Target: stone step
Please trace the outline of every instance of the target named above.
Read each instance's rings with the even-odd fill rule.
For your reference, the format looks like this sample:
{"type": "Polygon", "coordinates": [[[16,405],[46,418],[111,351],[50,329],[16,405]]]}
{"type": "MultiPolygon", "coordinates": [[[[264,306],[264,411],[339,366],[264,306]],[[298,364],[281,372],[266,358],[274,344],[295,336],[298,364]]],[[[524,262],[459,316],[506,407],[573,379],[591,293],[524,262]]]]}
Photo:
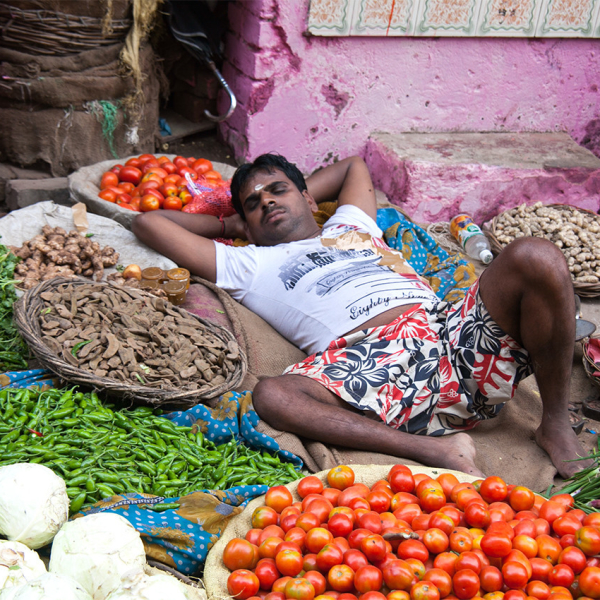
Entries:
{"type": "Polygon", "coordinates": [[[392,203],[402,207],[415,221],[425,223],[448,221],[458,213],[469,213],[478,224],[487,221],[503,211],[524,203],[569,204],[597,212],[600,207],[600,159],[586,149],[580,146],[566,133],[413,133],[395,134],[376,132],[369,137],[365,152],[365,159],[376,187],[385,192],[392,203]]]}

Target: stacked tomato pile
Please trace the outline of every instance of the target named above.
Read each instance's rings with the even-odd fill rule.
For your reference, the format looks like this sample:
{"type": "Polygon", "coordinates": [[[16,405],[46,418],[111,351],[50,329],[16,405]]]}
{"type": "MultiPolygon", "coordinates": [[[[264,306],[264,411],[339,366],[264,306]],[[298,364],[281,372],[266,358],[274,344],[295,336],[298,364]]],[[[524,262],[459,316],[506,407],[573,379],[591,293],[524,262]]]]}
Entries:
{"type": "Polygon", "coordinates": [[[129,159],[124,165],[118,164],[102,175],[98,197],[104,200],[115,203],[124,209],[145,212],[159,209],[180,210],[193,199],[186,183],[186,175],[203,187],[214,188],[224,184],[219,172],[213,170],[213,165],[209,160],[202,158],[186,158],[178,156],[171,160],[164,156],[158,158],[151,154],[145,154],[129,159]]]}
{"type": "Polygon", "coordinates": [[[600,550],[600,513],[587,514],[573,507],[573,498],[565,493],[546,500],[524,487],[507,486],[500,477],[491,477],[471,483],[459,483],[455,476],[447,472],[434,479],[424,474],[413,475],[405,465],[394,465],[385,480],[378,481],[370,488],[354,481],[354,472],[347,466],[337,466],[327,474],[328,488],[315,476],[304,477],[297,486],[301,501],[296,502],[287,488],[280,486],[269,489],[264,504],[252,514],[252,527],[244,539],[235,538],[227,544],[222,558],[230,573],[227,583],[229,594],[238,599],[293,600],[386,600],[467,600],[481,596],[487,600],[571,600],[575,598],[600,598],[600,559],[595,556],[600,550]]]}

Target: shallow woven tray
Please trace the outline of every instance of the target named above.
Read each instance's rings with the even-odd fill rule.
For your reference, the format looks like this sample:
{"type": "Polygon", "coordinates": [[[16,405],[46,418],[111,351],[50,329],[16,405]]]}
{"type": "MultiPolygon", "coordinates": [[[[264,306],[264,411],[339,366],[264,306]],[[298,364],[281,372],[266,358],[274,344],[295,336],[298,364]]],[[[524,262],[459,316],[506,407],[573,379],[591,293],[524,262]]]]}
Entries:
{"type": "Polygon", "coordinates": [[[600,387],[600,378],[593,374],[600,371],[600,365],[597,365],[588,354],[588,346],[589,340],[583,343],[583,350],[582,361],[584,369],[587,375],[596,385],[600,387]]]}
{"type": "MultiPolygon", "coordinates": [[[[222,558],[224,550],[228,542],[237,537],[244,538],[247,532],[252,526],[251,518],[254,510],[265,503],[265,496],[263,495],[251,501],[241,513],[232,518],[223,534],[209,552],[206,561],[204,571],[204,584],[209,600],[222,600],[229,597],[227,590],[227,582],[230,572],[224,564],[222,558]]],[[[367,484],[370,488],[377,480],[386,479],[392,465],[350,465],[355,474],[355,482],[367,484]]],[[[434,479],[443,473],[451,473],[455,475],[459,482],[471,482],[476,480],[477,478],[461,472],[444,469],[409,465],[409,467],[413,473],[425,473],[434,479]]],[[[296,491],[300,479],[285,486],[291,491],[295,501],[301,500],[296,491]]],[[[313,474],[325,483],[329,469],[313,474]]]]}
{"type": "MultiPolygon", "coordinates": [[[[503,214],[509,211],[504,211],[493,218],[490,224],[483,227],[488,237],[493,253],[498,254],[504,248],[506,244],[500,243],[496,236],[496,226],[498,221],[503,214]]],[[[600,296],[600,283],[584,283],[573,280],[574,289],[577,294],[582,297],[596,297],[600,296]]],[[[597,218],[599,215],[592,211],[569,205],[559,204],[549,204],[544,206],[566,212],[579,212],[592,215],[597,218]]]]}
{"type": "MultiPolygon", "coordinates": [[[[63,284],[69,284],[74,286],[93,285],[100,289],[105,288],[116,288],[134,297],[147,297],[151,300],[156,298],[146,292],[80,278],[56,278],[43,282],[27,291],[14,306],[14,320],[21,334],[33,353],[43,366],[57,374],[66,381],[79,383],[116,395],[125,399],[153,406],[167,405],[173,408],[189,408],[207,399],[213,398],[233,389],[240,384],[247,370],[247,358],[239,346],[239,358],[231,361],[235,364],[234,370],[222,384],[197,390],[182,391],[176,388],[160,389],[105,377],[99,377],[89,371],[73,366],[43,343],[39,319],[44,302],[40,296],[43,292],[54,291],[63,284]]],[[[226,344],[232,342],[237,346],[234,336],[226,329],[201,318],[165,301],[171,311],[196,319],[203,328],[226,344]]]]}

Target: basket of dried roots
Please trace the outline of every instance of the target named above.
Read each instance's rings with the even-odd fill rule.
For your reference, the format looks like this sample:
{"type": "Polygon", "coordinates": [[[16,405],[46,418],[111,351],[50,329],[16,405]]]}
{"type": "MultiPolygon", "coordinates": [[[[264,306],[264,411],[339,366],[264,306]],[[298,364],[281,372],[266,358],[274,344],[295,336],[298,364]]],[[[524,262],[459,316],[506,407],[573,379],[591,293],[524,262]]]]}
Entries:
{"type": "Polygon", "coordinates": [[[539,202],[529,206],[524,204],[504,212],[494,218],[485,229],[491,242],[492,250],[498,254],[506,245],[515,239],[528,236],[541,237],[551,241],[560,248],[565,256],[573,281],[575,292],[582,297],[595,297],[600,295],[600,215],[590,211],[569,205],[556,204],[546,205],[539,202]]]}
{"type": "Polygon", "coordinates": [[[137,402],[155,406],[167,405],[171,408],[187,408],[231,390],[241,383],[247,368],[247,359],[232,334],[227,330],[143,291],[79,278],[57,278],[43,282],[29,291],[15,304],[14,313],[15,322],[30,349],[43,365],[67,381],[88,385],[137,402]]]}

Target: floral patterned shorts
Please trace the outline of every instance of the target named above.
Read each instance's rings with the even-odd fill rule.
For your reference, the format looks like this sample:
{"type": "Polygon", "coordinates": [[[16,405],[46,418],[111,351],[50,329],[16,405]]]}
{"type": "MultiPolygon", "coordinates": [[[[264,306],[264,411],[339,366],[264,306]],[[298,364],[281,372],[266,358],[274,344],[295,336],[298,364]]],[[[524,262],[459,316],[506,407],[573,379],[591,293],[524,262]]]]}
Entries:
{"type": "Polygon", "coordinates": [[[438,436],[472,428],[480,421],[497,415],[505,402],[512,397],[519,382],[533,372],[527,351],[521,347],[492,320],[479,295],[478,280],[459,303],[422,304],[401,315],[390,324],[357,332],[333,341],[325,351],[314,354],[287,369],[284,374],[302,375],[315,380],[349,404],[371,416],[377,416],[389,426],[408,433],[438,436]]]}

